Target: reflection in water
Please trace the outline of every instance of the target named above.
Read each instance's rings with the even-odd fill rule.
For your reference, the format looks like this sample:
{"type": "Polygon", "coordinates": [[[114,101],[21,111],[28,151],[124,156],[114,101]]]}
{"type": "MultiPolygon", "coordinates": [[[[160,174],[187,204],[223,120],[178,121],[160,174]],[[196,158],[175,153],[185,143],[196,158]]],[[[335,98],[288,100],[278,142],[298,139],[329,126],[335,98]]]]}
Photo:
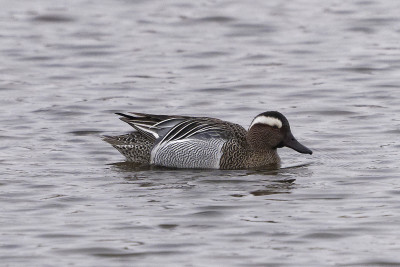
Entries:
{"type": "Polygon", "coordinates": [[[212,170],[186,169],[174,169],[162,167],[148,166],[141,165],[130,162],[119,162],[111,164],[114,170],[122,173],[125,181],[131,184],[156,189],[170,189],[175,188],[179,189],[193,187],[197,187],[202,188],[216,185],[219,189],[223,187],[225,191],[236,190],[239,184],[242,191],[247,191],[240,194],[231,194],[231,196],[240,197],[250,194],[256,196],[260,196],[274,194],[290,193],[291,187],[297,179],[285,177],[293,177],[294,172],[298,169],[304,168],[307,164],[298,165],[298,166],[287,167],[281,170],[277,169],[251,170],[234,170],[230,171],[212,170]]]}

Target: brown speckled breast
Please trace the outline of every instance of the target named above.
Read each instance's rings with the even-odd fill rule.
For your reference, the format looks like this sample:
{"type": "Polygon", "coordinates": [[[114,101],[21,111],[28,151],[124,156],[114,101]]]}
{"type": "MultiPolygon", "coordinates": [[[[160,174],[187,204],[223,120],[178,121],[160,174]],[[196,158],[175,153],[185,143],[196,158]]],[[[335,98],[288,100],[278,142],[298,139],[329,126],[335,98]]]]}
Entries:
{"type": "Polygon", "coordinates": [[[242,169],[262,167],[280,164],[280,159],[276,149],[262,149],[258,148],[256,152],[249,144],[247,138],[247,132],[242,126],[235,124],[230,124],[226,126],[232,134],[231,138],[225,143],[222,149],[223,154],[220,160],[220,169],[242,169]]]}

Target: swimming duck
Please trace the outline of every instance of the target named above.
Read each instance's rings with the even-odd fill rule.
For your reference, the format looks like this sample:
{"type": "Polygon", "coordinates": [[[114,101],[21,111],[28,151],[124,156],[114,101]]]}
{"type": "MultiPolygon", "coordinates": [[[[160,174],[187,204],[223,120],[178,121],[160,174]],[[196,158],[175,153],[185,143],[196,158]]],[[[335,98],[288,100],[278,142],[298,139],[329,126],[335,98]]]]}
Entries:
{"type": "Polygon", "coordinates": [[[276,149],[286,146],[300,153],[312,154],[312,151],[297,141],[291,132],[289,123],[285,116],[276,111],[269,111],[259,114],[254,118],[247,132],[241,125],[214,118],[147,114],[141,113],[129,113],[133,115],[115,113],[121,116],[120,119],[133,127],[136,131],[128,134],[116,136],[104,136],[103,139],[114,147],[130,161],[141,164],[179,168],[224,169],[243,169],[263,167],[280,164],[280,159],[276,149]]]}

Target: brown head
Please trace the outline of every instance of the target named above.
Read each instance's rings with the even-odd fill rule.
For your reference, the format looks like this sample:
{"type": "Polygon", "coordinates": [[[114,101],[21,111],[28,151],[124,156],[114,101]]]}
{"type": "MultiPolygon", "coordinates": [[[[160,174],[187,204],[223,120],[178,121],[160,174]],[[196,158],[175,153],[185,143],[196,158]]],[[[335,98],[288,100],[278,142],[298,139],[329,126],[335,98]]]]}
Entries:
{"type": "Polygon", "coordinates": [[[249,143],[253,150],[259,151],[268,150],[284,147],[285,146],[291,148],[300,153],[312,154],[312,151],[300,143],[296,140],[291,132],[289,123],[287,119],[281,113],[274,111],[270,111],[262,113],[255,117],[249,128],[247,138],[249,143]]]}

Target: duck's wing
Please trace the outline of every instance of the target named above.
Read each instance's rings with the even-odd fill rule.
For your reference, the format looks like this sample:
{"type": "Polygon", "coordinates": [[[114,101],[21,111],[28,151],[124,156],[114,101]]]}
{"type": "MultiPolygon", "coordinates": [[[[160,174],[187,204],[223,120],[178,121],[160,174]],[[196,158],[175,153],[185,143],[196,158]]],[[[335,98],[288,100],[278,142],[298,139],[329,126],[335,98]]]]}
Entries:
{"type": "Polygon", "coordinates": [[[180,121],[184,120],[184,117],[180,116],[156,115],[154,114],[136,113],[131,112],[131,115],[120,113],[115,113],[121,116],[120,119],[130,125],[134,128],[139,132],[149,138],[149,139],[154,141],[159,139],[167,133],[168,133],[169,129],[180,122],[180,121]]]}
{"type": "MultiPolygon", "coordinates": [[[[230,137],[230,132],[228,132],[226,127],[226,123],[216,119],[206,118],[185,118],[180,121],[170,128],[168,132],[158,140],[158,145],[160,146],[176,141],[180,141],[192,139],[200,139],[204,140],[211,139],[218,139],[225,140],[230,137]]],[[[164,122],[159,125],[163,126],[164,122]]]]}
{"type": "Polygon", "coordinates": [[[232,134],[232,128],[241,128],[240,130],[246,131],[241,126],[214,118],[200,117],[177,116],[171,115],[161,115],[138,113],[130,113],[131,115],[120,113],[115,113],[121,116],[121,120],[127,123],[144,135],[153,140],[159,145],[163,145],[170,142],[192,138],[197,139],[217,138],[222,139],[228,139],[232,134]]]}

